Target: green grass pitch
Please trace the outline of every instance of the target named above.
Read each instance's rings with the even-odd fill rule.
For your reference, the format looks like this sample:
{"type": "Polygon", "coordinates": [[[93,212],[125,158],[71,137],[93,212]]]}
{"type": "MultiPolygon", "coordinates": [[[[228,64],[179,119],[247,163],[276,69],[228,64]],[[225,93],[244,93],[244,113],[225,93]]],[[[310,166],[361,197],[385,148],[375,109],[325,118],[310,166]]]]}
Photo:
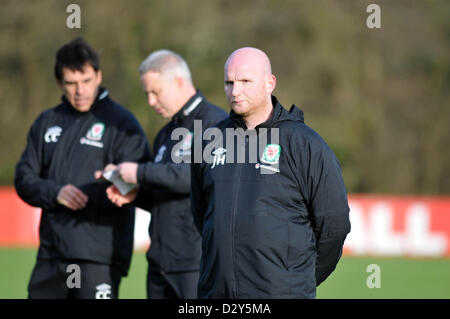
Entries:
{"type": "MultiPolygon", "coordinates": [[[[317,298],[399,298],[403,299],[410,298],[450,298],[450,259],[381,258],[377,257],[349,257],[345,256],[340,261],[334,273],[323,283],[318,287],[317,298]],[[367,288],[367,279],[372,273],[367,271],[367,266],[374,263],[380,267],[380,288],[367,288]]],[[[27,298],[27,285],[36,257],[37,249],[1,248],[0,253],[0,298],[27,298]]],[[[120,289],[120,298],[145,298],[145,288],[147,265],[144,252],[134,252],[131,268],[128,277],[123,279],[120,289]]]]}

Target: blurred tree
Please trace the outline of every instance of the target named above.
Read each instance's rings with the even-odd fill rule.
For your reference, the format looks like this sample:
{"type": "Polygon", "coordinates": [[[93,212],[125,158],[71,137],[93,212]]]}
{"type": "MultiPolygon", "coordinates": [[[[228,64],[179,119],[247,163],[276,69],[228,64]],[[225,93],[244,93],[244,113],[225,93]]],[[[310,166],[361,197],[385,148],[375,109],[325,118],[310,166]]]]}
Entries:
{"type": "Polygon", "coordinates": [[[163,48],[174,50],[184,56],[191,67],[195,83],[211,101],[227,109],[223,91],[223,64],[233,50],[243,46],[253,46],[263,49],[269,55],[278,83],[275,93],[287,108],[293,102],[304,110],[307,123],[324,137],[341,161],[347,187],[350,192],[369,192],[403,194],[450,194],[450,135],[449,74],[450,2],[442,0],[420,2],[409,0],[392,1],[380,0],[382,29],[368,29],[366,25],[366,8],[372,1],[280,0],[157,1],[76,1],[81,8],[81,29],[66,28],[67,3],[55,0],[23,1],[3,0],[0,15],[0,115],[1,135],[0,184],[11,185],[16,163],[25,145],[26,133],[39,112],[58,104],[61,93],[53,77],[54,56],[59,46],[80,35],[84,37],[100,52],[105,85],[115,99],[130,109],[137,117],[145,129],[151,143],[164,122],[147,105],[141,89],[137,70],[140,63],[151,51],[163,48]]]}

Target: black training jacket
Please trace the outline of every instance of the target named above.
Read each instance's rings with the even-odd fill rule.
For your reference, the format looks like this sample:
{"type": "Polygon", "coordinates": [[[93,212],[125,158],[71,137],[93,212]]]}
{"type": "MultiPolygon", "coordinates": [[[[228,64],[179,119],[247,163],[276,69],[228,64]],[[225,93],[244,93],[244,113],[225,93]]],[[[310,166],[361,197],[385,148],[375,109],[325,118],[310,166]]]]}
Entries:
{"type": "Polygon", "coordinates": [[[340,164],[334,154],[321,137],[304,123],[302,111],[293,105],[289,112],[280,105],[276,98],[272,96],[273,111],[269,119],[254,130],[245,132],[246,127],[242,118],[231,111],[230,116],[217,125],[225,137],[223,143],[220,139],[203,143],[213,152],[210,158],[192,165],[192,211],[195,223],[202,235],[202,254],[198,292],[198,298],[314,298],[317,286],[334,270],[341,255],[344,241],[350,230],[349,210],[345,186],[341,174],[340,164]],[[227,128],[237,129],[234,147],[225,132],[227,128]],[[255,136],[260,144],[257,153],[248,151],[255,136]],[[236,161],[243,153],[245,157],[244,163],[236,161]],[[274,139],[275,127],[279,132],[279,140],[274,139]]]}
{"type": "Polygon", "coordinates": [[[199,270],[201,251],[201,241],[200,236],[193,222],[190,205],[190,162],[195,120],[201,120],[201,127],[204,129],[216,124],[227,117],[227,113],[218,107],[208,102],[199,90],[158,133],[153,148],[156,155],[153,162],[138,165],[138,182],[140,186],[139,194],[136,205],[151,212],[151,222],[149,228],[151,243],[147,256],[151,271],[175,272],[199,270]],[[177,133],[176,129],[184,134],[171,136],[177,133]]]}
{"type": "Polygon", "coordinates": [[[16,167],[15,176],[15,187],[18,194],[28,204],[42,208],[42,215],[39,229],[40,243],[38,259],[57,259],[61,260],[74,259],[113,265],[119,268],[124,275],[128,272],[133,246],[134,216],[134,205],[126,205],[122,208],[118,208],[107,199],[105,190],[109,183],[95,179],[94,172],[102,169],[109,163],[119,163],[125,161],[143,162],[150,159],[149,147],[141,126],[130,112],[110,99],[106,90],[101,89],[89,112],[79,112],[72,107],[64,96],[61,104],[42,113],[33,124],[28,135],[26,147],[16,167]],[[57,195],[61,187],[67,184],[72,184],[82,190],[88,197],[87,207],[78,211],[73,211],[57,203],[57,195]]]}

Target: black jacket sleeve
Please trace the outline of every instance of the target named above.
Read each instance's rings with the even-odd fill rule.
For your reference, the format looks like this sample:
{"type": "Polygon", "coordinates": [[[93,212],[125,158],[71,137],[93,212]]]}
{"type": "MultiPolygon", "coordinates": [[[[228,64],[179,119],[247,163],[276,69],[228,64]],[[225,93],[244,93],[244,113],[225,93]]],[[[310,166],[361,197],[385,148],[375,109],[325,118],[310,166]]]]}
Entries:
{"type": "Polygon", "coordinates": [[[127,161],[142,163],[150,160],[150,151],[148,143],[144,132],[138,121],[130,114],[123,129],[119,133],[119,135],[114,142],[115,145],[114,150],[114,162],[119,163],[127,161]]]}
{"type": "Polygon", "coordinates": [[[308,208],[316,240],[317,257],[316,264],[316,284],[317,286],[325,280],[332,272],[335,268],[342,254],[343,245],[346,236],[350,231],[349,210],[346,191],[341,172],[340,164],[336,157],[322,139],[315,145],[310,145],[309,154],[309,161],[307,177],[308,208]]]}
{"type": "Polygon", "coordinates": [[[202,165],[198,163],[191,163],[191,196],[190,194],[191,201],[191,209],[194,221],[195,224],[200,234],[202,234],[203,224],[203,218],[205,213],[206,207],[205,195],[203,194],[202,171],[202,165]]]}
{"type": "Polygon", "coordinates": [[[140,184],[146,185],[151,184],[153,188],[158,187],[163,187],[168,189],[173,192],[183,194],[189,194],[190,190],[190,164],[186,163],[182,163],[178,164],[174,163],[156,163],[148,162],[146,163],[139,164],[137,177],[139,185],[140,184]]]}
{"type": "Polygon", "coordinates": [[[46,210],[53,210],[58,205],[56,200],[58,192],[63,185],[60,185],[52,180],[42,177],[42,163],[43,153],[42,155],[44,137],[41,133],[41,117],[33,124],[28,134],[26,147],[19,161],[16,166],[14,182],[16,191],[20,198],[32,206],[40,207],[46,210]]]}

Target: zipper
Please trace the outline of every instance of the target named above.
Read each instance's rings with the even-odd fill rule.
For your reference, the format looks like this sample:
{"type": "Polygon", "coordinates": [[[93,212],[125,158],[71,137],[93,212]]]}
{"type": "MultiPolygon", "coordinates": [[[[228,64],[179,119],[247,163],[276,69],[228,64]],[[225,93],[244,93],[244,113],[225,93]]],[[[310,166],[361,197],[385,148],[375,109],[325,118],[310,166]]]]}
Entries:
{"type": "Polygon", "coordinates": [[[238,199],[238,194],[239,194],[238,190],[240,183],[240,177],[242,168],[242,164],[238,164],[238,170],[236,178],[237,180],[236,186],[234,191],[233,198],[235,198],[235,202],[234,207],[232,213],[231,228],[231,232],[232,260],[232,264],[234,276],[233,289],[233,298],[238,298],[237,278],[236,261],[236,256],[235,251],[236,253],[235,240],[235,221],[236,211],[238,199]]]}
{"type": "Polygon", "coordinates": [[[248,135],[245,135],[245,145],[244,149],[245,153],[245,163],[238,163],[238,169],[236,179],[236,186],[234,191],[233,198],[235,198],[235,204],[233,208],[232,215],[231,226],[232,224],[231,230],[232,236],[231,240],[232,250],[232,263],[234,276],[233,291],[233,298],[238,298],[237,274],[237,269],[236,265],[237,263],[236,258],[235,224],[237,206],[239,194],[240,178],[242,170],[247,160],[247,155],[249,139],[248,135]]]}

